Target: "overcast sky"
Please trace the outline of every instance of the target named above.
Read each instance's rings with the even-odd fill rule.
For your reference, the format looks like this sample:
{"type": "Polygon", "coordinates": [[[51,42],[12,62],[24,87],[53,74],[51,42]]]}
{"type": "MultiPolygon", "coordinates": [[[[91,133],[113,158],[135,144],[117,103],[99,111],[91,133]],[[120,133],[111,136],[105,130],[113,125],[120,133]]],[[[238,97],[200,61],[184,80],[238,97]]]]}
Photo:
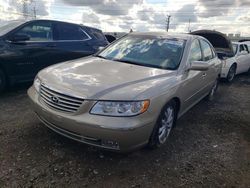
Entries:
{"type": "MultiPolygon", "coordinates": [[[[171,14],[170,23],[170,32],[188,32],[188,29],[192,30],[201,29],[214,29],[226,33],[239,33],[245,36],[250,36],[250,0],[32,0],[28,0],[27,6],[28,12],[31,16],[33,13],[33,8],[36,7],[37,18],[47,18],[85,24],[86,25],[93,26],[109,32],[120,31],[128,32],[131,28],[135,31],[162,31],[166,29],[166,17],[171,14]]],[[[22,18],[22,13],[23,7],[21,2],[25,0],[0,0],[0,20],[6,20],[22,18]]]]}

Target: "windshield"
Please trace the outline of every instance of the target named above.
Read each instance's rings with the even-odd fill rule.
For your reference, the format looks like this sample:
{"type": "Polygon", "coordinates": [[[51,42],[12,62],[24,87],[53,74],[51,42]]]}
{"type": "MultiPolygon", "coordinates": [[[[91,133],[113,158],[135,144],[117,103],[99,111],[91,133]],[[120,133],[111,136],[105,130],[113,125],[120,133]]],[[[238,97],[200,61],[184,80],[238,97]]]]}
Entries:
{"type": "Polygon", "coordinates": [[[183,51],[185,44],[185,40],[174,38],[166,38],[151,36],[143,36],[129,35],[114,43],[102,51],[98,56],[106,59],[113,60],[120,62],[135,64],[139,65],[164,69],[169,69],[173,70],[178,68],[181,60],[183,51]]]}
{"type": "Polygon", "coordinates": [[[0,25],[0,36],[4,35],[15,28],[24,23],[25,22],[19,21],[11,21],[7,22],[3,24],[0,25]]]}
{"type": "Polygon", "coordinates": [[[235,55],[237,52],[238,45],[236,44],[232,44],[234,53],[235,55]]]}

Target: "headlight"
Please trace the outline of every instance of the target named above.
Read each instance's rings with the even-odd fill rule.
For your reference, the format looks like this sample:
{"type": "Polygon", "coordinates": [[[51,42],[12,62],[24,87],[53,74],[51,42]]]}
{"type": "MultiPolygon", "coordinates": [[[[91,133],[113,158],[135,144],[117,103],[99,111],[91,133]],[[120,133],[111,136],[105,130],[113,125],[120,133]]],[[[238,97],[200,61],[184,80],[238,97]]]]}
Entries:
{"type": "Polygon", "coordinates": [[[37,92],[41,91],[40,90],[41,82],[39,78],[37,77],[36,77],[33,84],[37,92]]]}
{"type": "Polygon", "coordinates": [[[90,112],[92,114],[110,116],[134,116],[140,114],[144,112],[148,109],[150,103],[148,99],[144,101],[101,101],[97,102],[93,107],[90,112]]]}

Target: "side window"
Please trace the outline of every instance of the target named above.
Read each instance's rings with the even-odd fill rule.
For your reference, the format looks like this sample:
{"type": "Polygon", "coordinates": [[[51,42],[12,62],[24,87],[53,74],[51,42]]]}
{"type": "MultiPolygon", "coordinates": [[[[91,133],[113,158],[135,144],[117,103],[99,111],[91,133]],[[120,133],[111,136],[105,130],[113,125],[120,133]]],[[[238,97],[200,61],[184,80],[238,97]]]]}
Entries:
{"type": "Polygon", "coordinates": [[[200,39],[201,43],[201,47],[203,52],[204,57],[204,61],[207,61],[213,58],[214,57],[212,53],[212,50],[209,44],[210,43],[205,42],[207,41],[201,40],[200,39]]]}
{"type": "Polygon", "coordinates": [[[30,41],[51,41],[52,39],[52,26],[51,22],[34,22],[36,23],[32,23],[25,26],[14,34],[21,35],[28,35],[30,37],[30,41]]]}
{"type": "Polygon", "coordinates": [[[188,61],[190,63],[194,61],[202,61],[202,54],[199,41],[196,39],[192,42],[188,61]]]}
{"type": "Polygon", "coordinates": [[[249,50],[247,45],[244,45],[246,51],[249,53],[249,50]]]}
{"type": "Polygon", "coordinates": [[[245,50],[243,45],[241,43],[240,48],[239,52],[240,50],[240,52],[245,50]]]}
{"type": "Polygon", "coordinates": [[[97,39],[102,40],[106,40],[106,38],[102,32],[102,31],[95,29],[90,29],[91,32],[93,36],[97,39]]]}
{"type": "Polygon", "coordinates": [[[80,26],[72,24],[62,23],[57,23],[55,26],[54,32],[55,40],[84,40],[89,39],[88,35],[86,34],[80,26]]]}

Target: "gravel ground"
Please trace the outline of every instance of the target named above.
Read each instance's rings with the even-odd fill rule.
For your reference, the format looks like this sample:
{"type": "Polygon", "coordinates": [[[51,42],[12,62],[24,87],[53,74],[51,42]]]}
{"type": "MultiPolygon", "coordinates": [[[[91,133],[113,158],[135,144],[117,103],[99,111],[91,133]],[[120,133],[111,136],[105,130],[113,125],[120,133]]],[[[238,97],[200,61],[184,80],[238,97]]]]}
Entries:
{"type": "Polygon", "coordinates": [[[106,187],[110,188],[115,187],[207,187],[250,187],[250,75],[239,75],[233,84],[222,83],[213,102],[202,101],[181,118],[165,146],[156,150],[143,149],[127,155],[117,154],[81,144],[58,135],[48,129],[39,122],[32,110],[26,92],[28,86],[13,88],[0,96],[0,187],[106,187]]]}

